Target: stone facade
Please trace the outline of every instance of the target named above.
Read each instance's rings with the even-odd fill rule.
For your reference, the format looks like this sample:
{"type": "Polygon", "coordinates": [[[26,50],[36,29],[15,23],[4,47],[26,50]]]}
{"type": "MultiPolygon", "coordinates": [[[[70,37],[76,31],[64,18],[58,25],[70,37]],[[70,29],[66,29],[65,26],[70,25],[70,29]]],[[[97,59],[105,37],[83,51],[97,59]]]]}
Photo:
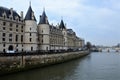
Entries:
{"type": "Polygon", "coordinates": [[[46,16],[45,9],[43,12],[41,16],[40,15],[40,20],[38,24],[37,23],[34,13],[34,12],[31,7],[31,5],[30,5],[26,14],[25,18],[23,18],[23,13],[22,11],[20,16],[16,11],[15,12],[12,8],[10,9],[4,7],[0,7],[0,42],[0,52],[14,51],[18,52],[27,51],[32,51],[41,50],[48,51],[52,50],[56,51],[63,50],[75,50],[80,48],[84,46],[84,40],[76,36],[75,32],[71,29],[67,29],[65,24],[64,23],[62,19],[60,25],[54,26],[53,24],[49,24],[48,17],[46,16]]]}
{"type": "Polygon", "coordinates": [[[0,12],[1,10],[0,15],[0,52],[6,52],[8,50],[23,51],[24,45],[24,27],[25,29],[24,24],[25,26],[23,19],[23,12],[21,12],[21,16],[20,16],[12,9],[13,8],[9,9],[2,7],[0,7],[0,12]]]}

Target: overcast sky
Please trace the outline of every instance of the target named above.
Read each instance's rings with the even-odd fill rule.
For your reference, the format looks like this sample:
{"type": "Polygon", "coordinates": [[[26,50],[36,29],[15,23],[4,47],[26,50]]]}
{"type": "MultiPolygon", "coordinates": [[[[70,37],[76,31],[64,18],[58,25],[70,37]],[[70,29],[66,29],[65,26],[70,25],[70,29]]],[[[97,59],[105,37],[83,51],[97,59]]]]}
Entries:
{"type": "MultiPolygon", "coordinates": [[[[39,17],[42,13],[44,7],[50,23],[55,25],[60,22],[61,18],[62,18],[67,25],[67,28],[71,28],[76,32],[77,36],[78,36],[85,39],[85,41],[89,41],[93,44],[100,45],[115,45],[118,43],[120,43],[120,0],[31,0],[31,5],[37,19],[37,23],[39,21],[39,17]]],[[[24,11],[24,15],[25,15],[28,9],[30,0],[0,0],[0,6],[6,7],[8,8],[12,8],[18,12],[19,13],[21,12],[19,11],[24,11]]]]}

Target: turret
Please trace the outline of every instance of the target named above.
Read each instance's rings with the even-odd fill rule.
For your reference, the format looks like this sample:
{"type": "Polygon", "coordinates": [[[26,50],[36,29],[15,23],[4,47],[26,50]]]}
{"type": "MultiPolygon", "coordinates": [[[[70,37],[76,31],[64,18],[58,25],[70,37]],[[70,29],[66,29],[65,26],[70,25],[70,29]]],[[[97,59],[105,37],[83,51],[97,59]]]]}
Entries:
{"type": "Polygon", "coordinates": [[[25,47],[26,51],[34,51],[38,50],[38,49],[37,42],[38,44],[37,40],[38,36],[37,38],[37,24],[35,16],[33,11],[31,7],[31,3],[28,9],[27,13],[24,20],[25,20],[25,47]]]}
{"type": "Polygon", "coordinates": [[[48,19],[47,15],[46,17],[45,9],[40,17],[39,25],[40,24],[49,24],[48,19]]]}
{"type": "Polygon", "coordinates": [[[46,15],[45,10],[43,10],[43,12],[41,16],[40,15],[40,20],[38,25],[38,29],[39,43],[39,49],[41,50],[45,50],[46,51],[50,50],[50,28],[48,18],[46,15]]]}
{"type": "Polygon", "coordinates": [[[64,36],[64,49],[67,50],[68,49],[67,46],[68,48],[67,40],[68,42],[67,36],[67,32],[66,25],[65,25],[63,20],[61,20],[59,27],[59,29],[61,29],[64,36]]]}
{"type": "Polygon", "coordinates": [[[66,29],[65,25],[62,19],[59,26],[59,28],[63,30],[64,29],[66,29]]]}

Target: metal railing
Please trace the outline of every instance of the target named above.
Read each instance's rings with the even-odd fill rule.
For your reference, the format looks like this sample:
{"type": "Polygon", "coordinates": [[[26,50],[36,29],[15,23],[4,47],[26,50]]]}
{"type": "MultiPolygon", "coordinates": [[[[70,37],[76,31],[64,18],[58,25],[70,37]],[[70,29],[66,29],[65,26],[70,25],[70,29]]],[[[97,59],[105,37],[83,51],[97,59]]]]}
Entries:
{"type": "Polygon", "coordinates": [[[70,49],[72,50],[51,50],[47,51],[43,50],[31,51],[18,52],[12,53],[0,52],[0,56],[16,56],[29,55],[39,55],[52,54],[60,54],[70,52],[76,52],[81,50],[74,50],[70,49]]]}

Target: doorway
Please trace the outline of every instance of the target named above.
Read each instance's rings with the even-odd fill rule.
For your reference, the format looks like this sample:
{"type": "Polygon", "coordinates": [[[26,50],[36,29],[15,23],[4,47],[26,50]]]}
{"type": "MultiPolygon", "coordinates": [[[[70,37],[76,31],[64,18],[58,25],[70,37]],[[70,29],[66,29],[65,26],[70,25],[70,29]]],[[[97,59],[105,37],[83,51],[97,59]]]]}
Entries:
{"type": "Polygon", "coordinates": [[[8,49],[9,51],[13,51],[13,46],[11,44],[8,49]]]}

